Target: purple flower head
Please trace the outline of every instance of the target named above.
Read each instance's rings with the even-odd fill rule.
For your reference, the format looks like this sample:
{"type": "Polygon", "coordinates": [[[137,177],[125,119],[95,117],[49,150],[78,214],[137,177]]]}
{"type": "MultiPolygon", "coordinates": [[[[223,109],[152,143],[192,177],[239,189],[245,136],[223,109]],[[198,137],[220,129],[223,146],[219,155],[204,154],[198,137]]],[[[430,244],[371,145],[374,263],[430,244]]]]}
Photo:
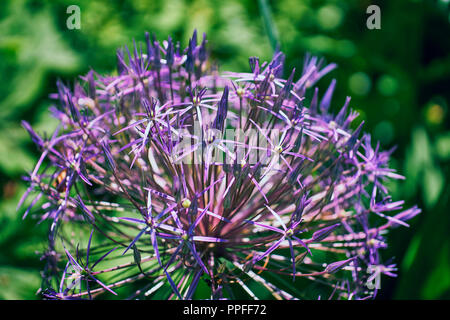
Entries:
{"type": "Polygon", "coordinates": [[[25,214],[50,223],[49,246],[42,290],[44,297],[58,299],[93,298],[116,294],[121,298],[195,299],[252,298],[298,299],[317,298],[318,291],[334,298],[363,299],[374,296],[378,290],[367,284],[378,276],[395,276],[395,265],[384,262],[380,253],[387,245],[385,235],[391,228],[403,225],[421,211],[416,207],[405,209],[402,201],[393,201],[385,184],[388,179],[404,179],[387,165],[392,151],[381,151],[378,145],[372,146],[370,135],[363,133],[363,123],[355,123],[356,116],[348,97],[336,115],[331,113],[337,82],[333,79],[322,95],[315,84],[337,66],[309,55],[305,58],[303,69],[293,70],[283,79],[284,55],[278,49],[271,61],[262,63],[255,57],[249,58],[250,72],[226,72],[219,74],[208,57],[206,34],[199,45],[195,31],[185,51],[170,38],[162,43],[147,32],[144,44],[134,42],[132,49],[118,50],[118,75],[100,75],[91,70],[72,90],[59,81],[56,106],[51,110],[61,123],[50,139],[41,138],[27,122],[22,123],[42,154],[36,166],[25,179],[29,187],[19,205],[25,205],[29,196],[34,195],[26,205],[25,214]],[[210,291],[196,290],[199,286],[208,287],[210,291]]]}

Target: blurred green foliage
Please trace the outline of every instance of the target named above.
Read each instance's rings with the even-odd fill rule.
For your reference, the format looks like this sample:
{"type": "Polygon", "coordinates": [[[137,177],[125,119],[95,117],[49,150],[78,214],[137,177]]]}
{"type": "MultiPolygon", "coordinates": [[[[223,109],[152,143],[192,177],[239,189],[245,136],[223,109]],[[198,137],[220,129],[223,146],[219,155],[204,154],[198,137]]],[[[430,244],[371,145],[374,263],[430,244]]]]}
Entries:
{"type": "Polygon", "coordinates": [[[386,148],[398,145],[391,164],[407,177],[406,182],[392,182],[390,186],[396,199],[406,199],[406,206],[417,203],[424,212],[412,221],[411,229],[399,228],[389,235],[390,247],[385,253],[386,258],[394,256],[399,266],[399,279],[383,279],[380,298],[417,299],[450,298],[450,217],[449,188],[450,134],[448,108],[450,97],[450,23],[449,2],[444,0],[413,0],[379,1],[357,0],[279,0],[275,1],[167,0],[104,1],[94,0],[5,0],[0,2],[0,152],[0,299],[33,299],[40,282],[39,272],[42,267],[38,254],[45,246],[47,223],[36,226],[32,218],[22,220],[23,208],[16,211],[16,205],[26,186],[19,178],[32,168],[38,154],[19,122],[25,118],[42,134],[51,132],[56,124],[47,111],[52,102],[47,95],[56,91],[55,82],[58,77],[71,84],[91,68],[106,74],[115,70],[117,48],[132,44],[132,39],[143,41],[145,31],[154,32],[160,40],[170,35],[185,44],[194,28],[207,33],[212,54],[222,70],[249,70],[247,57],[257,55],[263,60],[270,59],[277,42],[286,56],[286,69],[295,67],[300,71],[305,52],[314,53],[339,64],[339,68],[321,82],[326,84],[333,78],[337,79],[337,91],[334,98],[334,109],[340,108],[347,94],[352,96],[351,106],[359,111],[368,131],[386,148]],[[381,30],[367,30],[366,25],[366,8],[372,4],[379,4],[382,16],[381,30]],[[81,8],[81,30],[69,30],[66,26],[66,8],[74,3],[81,8]]]}

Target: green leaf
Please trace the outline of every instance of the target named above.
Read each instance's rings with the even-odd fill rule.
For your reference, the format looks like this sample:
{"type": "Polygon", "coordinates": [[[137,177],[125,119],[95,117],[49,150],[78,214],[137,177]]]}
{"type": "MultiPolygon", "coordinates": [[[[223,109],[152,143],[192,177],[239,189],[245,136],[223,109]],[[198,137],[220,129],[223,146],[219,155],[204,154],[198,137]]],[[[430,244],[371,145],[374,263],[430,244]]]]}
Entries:
{"type": "Polygon", "coordinates": [[[449,160],[450,158],[450,132],[448,132],[436,138],[435,148],[437,155],[443,160],[449,160]]]}
{"type": "Polygon", "coordinates": [[[272,47],[273,51],[275,51],[280,42],[279,41],[278,33],[276,29],[275,25],[273,21],[271,11],[269,6],[267,2],[267,0],[258,0],[259,7],[264,24],[270,43],[272,47]]]}
{"type": "Polygon", "coordinates": [[[140,265],[141,261],[141,256],[140,252],[137,248],[135,244],[132,246],[133,252],[134,260],[137,265],[140,265]]]}
{"type": "Polygon", "coordinates": [[[447,241],[441,248],[439,252],[436,252],[436,256],[437,266],[427,276],[427,280],[424,286],[422,293],[423,299],[440,299],[446,291],[450,292],[450,250],[449,241],[447,241]]]}
{"type": "Polygon", "coordinates": [[[39,297],[36,294],[37,288],[39,288],[41,280],[39,273],[39,271],[32,271],[24,269],[15,268],[9,267],[0,267],[0,299],[5,300],[13,300],[36,299],[39,297]]]}
{"type": "Polygon", "coordinates": [[[420,225],[416,226],[414,241],[411,245],[404,259],[401,275],[398,280],[395,296],[396,299],[427,299],[450,298],[450,283],[448,278],[450,245],[448,239],[448,231],[450,228],[450,216],[448,213],[448,208],[450,204],[450,185],[445,185],[444,190],[438,200],[439,206],[425,213],[421,220],[420,225]]]}
{"type": "Polygon", "coordinates": [[[424,177],[423,198],[424,196],[425,203],[427,207],[433,207],[436,203],[444,185],[445,180],[443,175],[441,171],[435,166],[430,166],[425,168],[424,177]]]}
{"type": "Polygon", "coordinates": [[[24,146],[24,142],[28,139],[28,135],[25,130],[20,127],[13,127],[9,126],[6,128],[2,128],[0,132],[0,169],[8,175],[11,176],[16,176],[24,173],[28,170],[31,170],[35,162],[34,158],[29,153],[24,146]]]}

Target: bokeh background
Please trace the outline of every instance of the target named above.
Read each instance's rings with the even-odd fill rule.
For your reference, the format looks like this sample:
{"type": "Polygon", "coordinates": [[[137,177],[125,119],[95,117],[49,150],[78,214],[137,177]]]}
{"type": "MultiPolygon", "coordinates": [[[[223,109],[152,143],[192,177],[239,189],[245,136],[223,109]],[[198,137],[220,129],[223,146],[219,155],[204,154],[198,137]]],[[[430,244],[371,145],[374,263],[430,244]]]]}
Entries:
{"type": "Polygon", "coordinates": [[[160,41],[170,35],[185,45],[195,27],[200,33],[206,32],[212,56],[220,64],[220,70],[249,71],[248,56],[258,56],[263,60],[271,59],[276,42],[286,55],[286,68],[301,69],[305,53],[310,52],[322,56],[329,62],[337,62],[339,67],[320,82],[326,86],[332,78],[337,78],[337,91],[334,98],[334,108],[339,108],[347,95],[352,96],[351,107],[360,111],[360,120],[366,120],[365,128],[385,149],[397,145],[391,165],[407,177],[406,181],[392,182],[390,186],[394,199],[406,199],[406,207],[417,203],[424,212],[412,220],[410,228],[396,228],[389,236],[390,247],[383,252],[385,258],[394,257],[399,269],[397,278],[382,278],[382,289],[377,299],[450,299],[450,167],[450,126],[448,105],[450,101],[450,0],[406,0],[384,1],[354,0],[257,0],[146,0],[123,1],[69,0],[1,0],[0,8],[0,299],[39,299],[36,292],[40,285],[40,271],[43,266],[39,258],[46,244],[47,224],[37,225],[32,218],[22,219],[23,209],[16,210],[16,205],[26,186],[20,177],[33,168],[38,152],[19,122],[23,119],[28,120],[39,133],[52,132],[57,124],[47,111],[52,102],[47,96],[55,91],[57,77],[70,84],[93,67],[97,72],[110,73],[116,68],[116,48],[132,44],[132,39],[143,41],[145,31],[154,32],[160,41]],[[376,3],[381,9],[381,30],[369,30],[366,26],[366,7],[376,3]],[[70,30],[66,28],[67,6],[77,4],[81,10],[81,30],[70,30]]]}

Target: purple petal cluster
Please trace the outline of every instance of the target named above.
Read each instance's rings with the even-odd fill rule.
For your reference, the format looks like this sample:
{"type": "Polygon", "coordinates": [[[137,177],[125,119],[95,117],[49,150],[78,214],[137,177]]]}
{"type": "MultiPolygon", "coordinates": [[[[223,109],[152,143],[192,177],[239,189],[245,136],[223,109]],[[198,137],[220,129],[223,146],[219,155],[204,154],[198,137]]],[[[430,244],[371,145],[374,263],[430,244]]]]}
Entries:
{"type": "Polygon", "coordinates": [[[250,72],[219,72],[208,56],[206,35],[199,43],[195,31],[185,50],[171,39],[159,43],[153,35],[146,34],[145,42],[117,52],[118,67],[115,75],[101,75],[91,71],[71,88],[58,81],[58,91],[53,97],[59,102],[50,110],[60,123],[49,139],[36,134],[28,123],[22,122],[42,154],[37,164],[26,179],[30,185],[19,205],[26,207],[24,217],[31,212],[36,219],[49,222],[49,246],[43,257],[47,262],[43,275],[43,297],[60,299],[93,298],[116,294],[121,298],[191,299],[196,298],[227,299],[242,298],[310,299],[322,298],[363,299],[374,297],[379,288],[370,284],[380,275],[395,276],[395,264],[382,259],[379,251],[387,247],[385,235],[392,228],[402,225],[421,211],[417,207],[403,209],[403,201],[393,201],[386,186],[386,180],[404,178],[388,167],[391,152],[372,146],[370,135],[362,132],[363,124],[356,121],[358,114],[350,108],[350,98],[346,99],[337,116],[330,111],[336,84],[334,79],[322,95],[316,83],[337,66],[310,55],[306,56],[302,72],[292,70],[287,79],[283,79],[284,55],[278,51],[271,61],[262,63],[255,57],[249,58],[250,72]]]}

